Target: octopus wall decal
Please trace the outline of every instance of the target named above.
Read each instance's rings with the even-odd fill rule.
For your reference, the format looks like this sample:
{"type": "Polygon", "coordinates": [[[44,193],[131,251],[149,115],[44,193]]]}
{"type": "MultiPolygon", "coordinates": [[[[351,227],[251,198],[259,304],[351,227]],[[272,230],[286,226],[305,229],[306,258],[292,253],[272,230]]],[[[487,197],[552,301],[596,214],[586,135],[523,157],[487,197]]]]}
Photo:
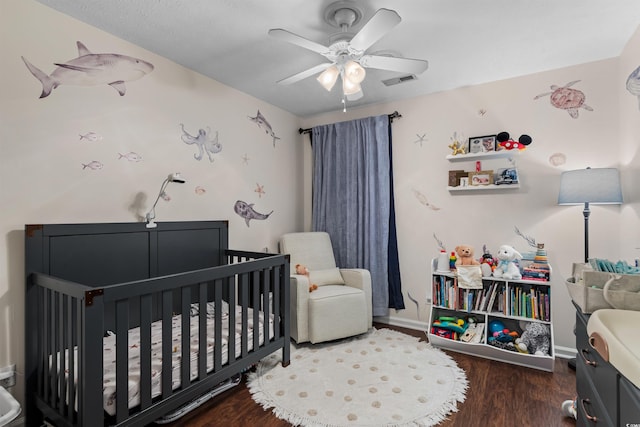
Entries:
{"type": "Polygon", "coordinates": [[[185,129],[183,123],[180,124],[183,134],[181,138],[184,143],[190,145],[196,144],[199,149],[199,154],[194,154],[194,158],[197,160],[201,160],[205,151],[207,154],[210,162],[214,162],[213,154],[219,153],[222,149],[222,145],[218,139],[218,133],[216,130],[214,138],[211,137],[211,130],[208,126],[207,129],[199,129],[197,136],[189,134],[185,129]]]}

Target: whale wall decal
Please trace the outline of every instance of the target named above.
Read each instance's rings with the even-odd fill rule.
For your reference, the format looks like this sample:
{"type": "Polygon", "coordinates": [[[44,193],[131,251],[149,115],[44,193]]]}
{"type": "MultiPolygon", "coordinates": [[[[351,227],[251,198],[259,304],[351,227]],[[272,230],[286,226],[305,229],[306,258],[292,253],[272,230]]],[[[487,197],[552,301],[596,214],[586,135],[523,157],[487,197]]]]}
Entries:
{"type": "Polygon", "coordinates": [[[152,64],[143,60],[125,55],[108,53],[98,54],[91,53],[82,42],[77,41],[78,57],[63,63],[55,63],[57,68],[49,75],[45,73],[29,62],[25,57],[21,58],[29,70],[42,84],[42,91],[40,98],[48,97],[54,89],[61,85],[92,86],[105,84],[111,86],[122,96],[126,93],[125,82],[140,79],[155,69],[152,64]]]}

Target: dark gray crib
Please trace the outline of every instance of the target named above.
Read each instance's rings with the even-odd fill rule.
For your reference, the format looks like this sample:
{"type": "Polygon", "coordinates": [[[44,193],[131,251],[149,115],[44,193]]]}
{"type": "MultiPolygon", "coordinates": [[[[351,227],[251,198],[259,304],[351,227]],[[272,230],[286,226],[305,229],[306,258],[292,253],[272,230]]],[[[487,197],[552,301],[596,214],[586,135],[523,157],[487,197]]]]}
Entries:
{"type": "MultiPolygon", "coordinates": [[[[57,425],[106,426],[143,426],[178,408],[210,390],[223,381],[245,370],[269,354],[282,349],[283,365],[288,365],[290,357],[289,302],[289,258],[284,255],[228,250],[228,221],[161,222],[156,229],[147,229],[144,223],[69,224],[31,225],[25,226],[26,304],[25,370],[27,426],[40,426],[44,418],[57,425]],[[172,317],[181,313],[181,329],[189,330],[189,321],[198,322],[197,368],[190,365],[190,334],[182,334],[179,385],[175,390],[171,380],[172,317]],[[108,330],[115,334],[116,356],[115,415],[106,414],[103,403],[103,337],[108,330]],[[128,330],[139,327],[140,337],[139,352],[140,368],[139,405],[128,408],[128,330]],[[240,320],[240,352],[235,345],[227,345],[227,354],[223,355],[221,339],[214,339],[212,369],[207,368],[207,338],[222,336],[222,301],[232,308],[238,306],[240,314],[229,308],[229,326],[240,320]],[[151,323],[162,319],[162,348],[161,395],[151,397],[151,323]],[[262,343],[259,333],[252,333],[252,342],[248,341],[250,323],[258,326],[260,313],[266,319],[273,318],[271,335],[268,321],[262,323],[262,343]],[[215,305],[215,327],[207,328],[207,306],[215,305]],[[196,321],[187,315],[194,307],[199,308],[196,321]],[[191,379],[191,369],[197,369],[197,378],[191,379]]],[[[229,343],[237,332],[235,326],[230,328],[229,343]]]]}

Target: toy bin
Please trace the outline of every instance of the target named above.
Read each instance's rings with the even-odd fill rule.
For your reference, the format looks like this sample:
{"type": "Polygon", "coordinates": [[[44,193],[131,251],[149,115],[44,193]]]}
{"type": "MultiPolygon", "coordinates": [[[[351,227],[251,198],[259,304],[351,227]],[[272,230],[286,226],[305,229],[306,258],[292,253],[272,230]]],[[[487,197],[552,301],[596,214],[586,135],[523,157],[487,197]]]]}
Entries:
{"type": "Polygon", "coordinates": [[[20,414],[21,410],[20,404],[14,398],[4,387],[0,386],[0,427],[4,426],[8,424],[12,421],[20,414]]]}

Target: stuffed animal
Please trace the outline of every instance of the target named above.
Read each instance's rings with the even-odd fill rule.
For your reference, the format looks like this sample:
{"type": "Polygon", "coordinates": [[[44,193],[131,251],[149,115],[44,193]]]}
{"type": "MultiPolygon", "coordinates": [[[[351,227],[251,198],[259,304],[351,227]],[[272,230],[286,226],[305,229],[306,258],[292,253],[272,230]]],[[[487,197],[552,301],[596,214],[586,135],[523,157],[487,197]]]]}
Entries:
{"type": "MultiPolygon", "coordinates": [[[[310,281],[309,275],[309,271],[307,267],[301,264],[296,264],[295,269],[296,274],[306,276],[309,280],[310,281]]],[[[309,292],[312,292],[318,288],[319,287],[315,284],[311,284],[310,282],[309,287],[309,292]]]]}
{"type": "Polygon", "coordinates": [[[549,355],[550,345],[550,331],[547,325],[537,322],[529,322],[526,327],[520,338],[515,339],[516,347],[519,352],[539,355],[549,355]]]}
{"type": "Polygon", "coordinates": [[[457,255],[456,266],[473,265],[479,265],[480,263],[474,259],[474,250],[472,246],[468,245],[459,245],[454,249],[457,255]]]}
{"type": "Polygon", "coordinates": [[[518,280],[522,278],[522,276],[519,268],[516,264],[516,260],[522,259],[522,255],[515,249],[511,246],[507,245],[501,245],[496,256],[498,261],[498,265],[493,272],[493,277],[500,278],[518,280]]]}

